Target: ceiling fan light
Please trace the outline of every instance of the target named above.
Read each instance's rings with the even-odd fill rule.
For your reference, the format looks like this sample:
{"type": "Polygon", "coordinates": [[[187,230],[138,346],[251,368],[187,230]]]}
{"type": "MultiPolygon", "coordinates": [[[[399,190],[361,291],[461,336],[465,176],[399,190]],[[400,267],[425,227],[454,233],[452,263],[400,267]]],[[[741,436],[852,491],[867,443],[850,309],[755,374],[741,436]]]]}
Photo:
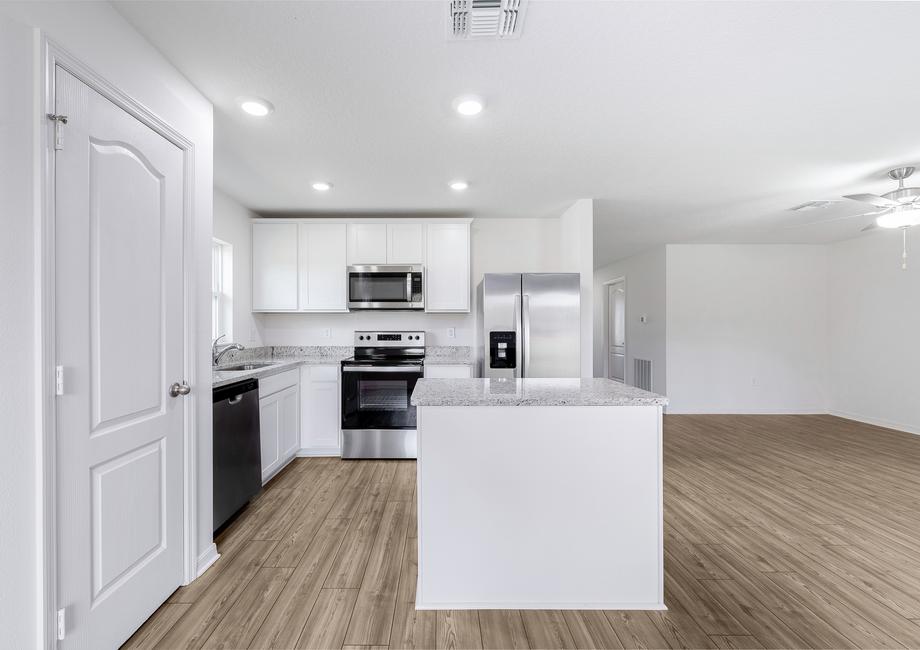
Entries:
{"type": "Polygon", "coordinates": [[[897,209],[877,217],[876,223],[879,227],[886,228],[902,228],[920,225],[920,209],[916,208],[910,208],[906,209],[897,209]]]}

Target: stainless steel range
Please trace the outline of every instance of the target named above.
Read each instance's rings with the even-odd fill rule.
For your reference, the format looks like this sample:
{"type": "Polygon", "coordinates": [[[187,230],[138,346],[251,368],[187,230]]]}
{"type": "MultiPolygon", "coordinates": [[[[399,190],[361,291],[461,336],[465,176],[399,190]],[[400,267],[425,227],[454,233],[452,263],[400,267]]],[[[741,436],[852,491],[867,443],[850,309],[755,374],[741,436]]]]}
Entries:
{"type": "Polygon", "coordinates": [[[411,405],[410,399],[416,383],[423,375],[425,348],[425,333],[421,331],[379,332],[355,332],[355,356],[341,362],[343,458],[417,458],[416,408],[411,405]]]}

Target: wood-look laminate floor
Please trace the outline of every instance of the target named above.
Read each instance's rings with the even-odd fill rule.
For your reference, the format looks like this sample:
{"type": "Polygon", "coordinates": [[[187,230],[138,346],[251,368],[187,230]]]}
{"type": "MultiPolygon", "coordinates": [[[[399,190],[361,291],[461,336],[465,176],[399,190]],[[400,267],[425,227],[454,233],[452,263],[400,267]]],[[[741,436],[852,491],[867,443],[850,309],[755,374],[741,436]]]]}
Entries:
{"type": "Polygon", "coordinates": [[[920,438],[828,416],[667,416],[665,426],[665,548],[667,612],[577,611],[415,611],[413,604],[416,577],[415,470],[414,462],[299,459],[279,475],[217,541],[222,558],[194,583],[177,591],[128,642],[126,647],[325,648],[852,648],[920,647],[920,438]]]}

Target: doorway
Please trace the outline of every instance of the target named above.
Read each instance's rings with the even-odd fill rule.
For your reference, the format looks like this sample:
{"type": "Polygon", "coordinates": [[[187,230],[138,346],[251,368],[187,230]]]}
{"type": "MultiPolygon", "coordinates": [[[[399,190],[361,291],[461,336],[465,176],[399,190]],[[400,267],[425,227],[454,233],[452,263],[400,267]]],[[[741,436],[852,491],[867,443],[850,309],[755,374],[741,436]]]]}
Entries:
{"type": "Polygon", "coordinates": [[[56,132],[53,155],[53,249],[51,349],[56,379],[53,426],[53,519],[56,549],[53,596],[57,609],[59,647],[117,647],[129,637],[185,579],[187,558],[186,448],[188,439],[188,386],[183,378],[187,345],[185,225],[186,151],[61,65],[53,65],[53,114],[56,132]]]}
{"type": "Polygon", "coordinates": [[[606,357],[606,377],[625,384],[626,354],[626,279],[619,279],[607,284],[606,313],[605,351],[606,357]]]}

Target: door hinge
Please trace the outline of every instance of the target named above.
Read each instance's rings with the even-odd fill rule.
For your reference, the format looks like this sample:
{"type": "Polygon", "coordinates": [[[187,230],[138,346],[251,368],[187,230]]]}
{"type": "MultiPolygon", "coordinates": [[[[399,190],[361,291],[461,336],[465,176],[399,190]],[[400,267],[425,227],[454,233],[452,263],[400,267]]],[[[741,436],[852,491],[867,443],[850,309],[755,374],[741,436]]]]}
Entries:
{"type": "Polygon", "coordinates": [[[66,125],[68,121],[68,117],[65,115],[61,115],[50,113],[46,116],[54,122],[54,150],[63,150],[63,125],[66,125]]]}
{"type": "Polygon", "coordinates": [[[62,608],[57,611],[57,640],[61,641],[65,639],[66,633],[66,608],[62,608]]]}
{"type": "Polygon", "coordinates": [[[64,394],[64,366],[58,365],[55,370],[55,395],[60,396],[64,394]]]}

